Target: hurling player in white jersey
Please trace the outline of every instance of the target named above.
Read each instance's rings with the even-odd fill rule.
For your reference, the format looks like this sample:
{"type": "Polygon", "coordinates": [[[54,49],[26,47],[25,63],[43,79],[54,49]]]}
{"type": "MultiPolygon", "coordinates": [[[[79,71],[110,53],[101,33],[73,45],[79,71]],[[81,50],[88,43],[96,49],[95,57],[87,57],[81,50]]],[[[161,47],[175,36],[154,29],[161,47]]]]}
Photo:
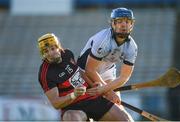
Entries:
{"type": "Polygon", "coordinates": [[[92,95],[102,94],[106,96],[113,101],[119,104],[120,100],[117,96],[112,93],[114,89],[115,89],[124,85],[129,79],[133,71],[136,58],[137,54],[137,46],[130,34],[133,29],[134,24],[135,20],[132,10],[125,8],[117,8],[112,10],[111,15],[111,27],[106,29],[104,29],[92,36],[88,41],[81,53],[78,59],[78,64],[80,67],[93,82],[92,84],[90,81],[91,87],[95,84],[102,84],[92,88],[86,91],[92,95]],[[119,63],[120,62],[122,63],[121,67],[117,67],[120,72],[119,73],[117,78],[116,76],[116,68],[115,63],[119,63]]]}

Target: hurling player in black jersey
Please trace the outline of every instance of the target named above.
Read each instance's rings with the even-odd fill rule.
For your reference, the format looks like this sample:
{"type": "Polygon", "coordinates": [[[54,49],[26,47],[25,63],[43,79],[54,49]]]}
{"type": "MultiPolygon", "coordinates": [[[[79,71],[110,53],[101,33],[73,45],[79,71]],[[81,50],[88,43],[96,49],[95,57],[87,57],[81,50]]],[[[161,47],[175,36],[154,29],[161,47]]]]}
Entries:
{"type": "Polygon", "coordinates": [[[81,76],[78,65],[76,65],[73,54],[70,50],[62,48],[62,47],[57,37],[53,33],[49,33],[42,36],[38,39],[38,45],[39,49],[42,59],[42,63],[39,70],[39,82],[43,90],[48,99],[54,108],[62,110],[62,117],[61,117],[63,121],[85,121],[91,118],[94,120],[111,121],[115,120],[120,121],[128,121],[132,119],[126,114],[122,115],[123,111],[119,106],[100,96],[91,96],[86,93],[86,90],[89,86],[87,82],[88,80],[85,75],[81,76]]]}

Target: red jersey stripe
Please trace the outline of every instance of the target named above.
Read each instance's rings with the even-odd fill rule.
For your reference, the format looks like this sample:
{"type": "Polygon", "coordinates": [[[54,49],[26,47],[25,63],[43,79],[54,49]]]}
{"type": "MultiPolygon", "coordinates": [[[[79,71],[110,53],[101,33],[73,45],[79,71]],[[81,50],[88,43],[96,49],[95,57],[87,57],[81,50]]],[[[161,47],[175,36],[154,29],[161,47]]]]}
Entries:
{"type": "Polygon", "coordinates": [[[49,64],[45,62],[44,61],[42,68],[41,76],[43,89],[46,91],[49,90],[48,83],[47,84],[46,76],[49,64]]]}

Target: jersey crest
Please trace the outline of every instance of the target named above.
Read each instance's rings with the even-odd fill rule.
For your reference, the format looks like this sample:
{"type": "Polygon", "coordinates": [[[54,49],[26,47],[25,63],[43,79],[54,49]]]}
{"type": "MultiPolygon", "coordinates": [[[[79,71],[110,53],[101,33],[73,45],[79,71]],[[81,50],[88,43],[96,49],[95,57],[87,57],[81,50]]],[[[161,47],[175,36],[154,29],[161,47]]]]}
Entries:
{"type": "Polygon", "coordinates": [[[80,73],[79,72],[79,68],[78,68],[71,78],[69,80],[70,83],[74,88],[78,86],[82,86],[85,82],[81,77],[80,73]]]}
{"type": "Polygon", "coordinates": [[[107,54],[103,59],[103,61],[116,62],[120,62],[123,58],[123,53],[119,50],[121,49],[116,49],[112,50],[109,54],[108,52],[108,56],[107,54]]]}

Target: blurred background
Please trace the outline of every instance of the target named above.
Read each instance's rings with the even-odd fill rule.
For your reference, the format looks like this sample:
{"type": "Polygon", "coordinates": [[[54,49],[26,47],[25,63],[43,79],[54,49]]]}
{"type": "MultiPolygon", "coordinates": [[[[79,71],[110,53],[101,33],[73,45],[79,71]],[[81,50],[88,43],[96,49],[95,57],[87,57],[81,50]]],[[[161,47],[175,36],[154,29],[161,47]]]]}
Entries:
{"type": "MultiPolygon", "coordinates": [[[[36,121],[44,120],[60,120],[60,111],[55,110],[48,101],[42,90],[38,81],[38,72],[41,61],[37,47],[37,39],[44,34],[50,32],[55,33],[60,39],[63,46],[72,50],[77,58],[88,39],[91,36],[102,29],[109,27],[109,22],[111,10],[118,7],[126,7],[133,10],[136,20],[134,29],[132,35],[138,46],[138,54],[133,75],[127,84],[130,84],[152,80],[156,79],[166,72],[171,67],[175,67],[180,70],[180,47],[180,33],[180,0],[0,0],[0,121],[21,120],[36,121]]],[[[180,120],[180,88],[179,86],[175,88],[151,88],[134,91],[121,92],[123,100],[128,103],[141,109],[168,120],[176,121],[180,120]]],[[[127,109],[136,121],[148,120],[135,112],[127,109]]]]}

